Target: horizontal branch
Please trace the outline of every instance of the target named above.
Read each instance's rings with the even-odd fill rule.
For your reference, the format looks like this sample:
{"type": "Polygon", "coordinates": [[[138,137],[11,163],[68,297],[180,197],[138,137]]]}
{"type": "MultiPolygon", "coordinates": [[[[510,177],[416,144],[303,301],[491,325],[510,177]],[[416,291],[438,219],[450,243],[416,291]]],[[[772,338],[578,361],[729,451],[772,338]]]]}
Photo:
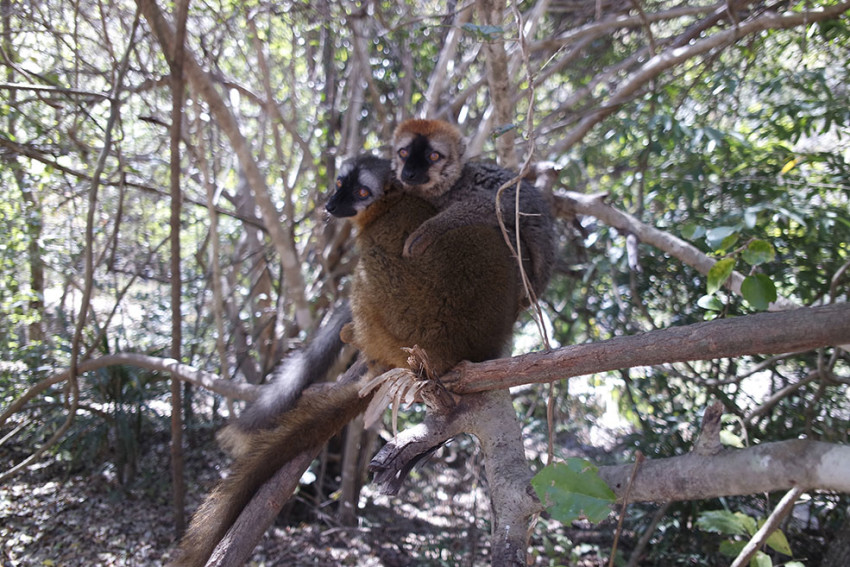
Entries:
{"type": "MultiPolygon", "coordinates": [[[[14,153],[37,161],[82,181],[91,182],[93,178],[88,174],[62,164],[45,153],[28,144],[21,144],[0,135],[0,148],[4,148],[14,153]]],[[[135,182],[125,179],[119,180],[101,180],[101,185],[116,186],[121,185],[164,197],[168,196],[168,192],[156,187],[135,182]]],[[[265,226],[256,219],[247,217],[236,212],[215,206],[215,210],[220,214],[234,218],[261,230],[265,230],[265,226]]],[[[207,207],[206,203],[188,196],[183,196],[184,202],[203,207],[207,207]]]]}
{"type": "Polygon", "coordinates": [[[826,306],[750,315],[652,331],[638,335],[619,337],[601,342],[563,347],[550,352],[537,352],[511,358],[475,363],[463,362],[441,378],[448,388],[459,395],[534,383],[544,383],[576,376],[633,367],[751,355],[799,352],[832,345],[850,343],[850,304],[841,303],[826,306]]]}
{"type": "Polygon", "coordinates": [[[797,487],[805,491],[815,489],[850,493],[850,447],[808,440],[788,440],[742,449],[728,449],[716,455],[699,455],[695,453],[663,459],[645,460],[641,465],[632,485],[628,487],[634,464],[599,467],[599,475],[622,501],[628,488],[629,502],[695,500],[727,496],[764,493],[797,487]]]}
{"type": "Polygon", "coordinates": [[[17,83],[8,83],[4,82],[0,84],[0,90],[19,91],[27,91],[51,94],[56,94],[70,96],[81,96],[102,99],[110,99],[110,93],[98,92],[69,88],[41,85],[17,83]]]}
{"type": "Polygon", "coordinates": [[[643,27],[649,24],[667,21],[692,16],[698,16],[715,12],[720,9],[728,9],[728,3],[724,1],[710,5],[696,6],[682,5],[664,11],[641,14],[612,14],[599,21],[595,21],[580,27],[572,28],[558,36],[532,42],[530,46],[531,51],[548,53],[557,51],[565,46],[583,39],[596,39],[602,36],[618,33],[627,28],[643,27]]]}
{"type": "MultiPolygon", "coordinates": [[[[225,380],[212,373],[203,371],[186,364],[180,363],[171,358],[161,358],[138,353],[120,353],[87,360],[79,363],[78,368],[79,374],[117,365],[127,365],[154,371],[169,373],[178,378],[230,398],[252,401],[257,397],[260,387],[254,385],[225,380]]],[[[31,388],[8,407],[0,415],[0,426],[12,415],[18,411],[31,399],[51,386],[68,379],[70,373],[67,369],[55,373],[31,388]]]]}

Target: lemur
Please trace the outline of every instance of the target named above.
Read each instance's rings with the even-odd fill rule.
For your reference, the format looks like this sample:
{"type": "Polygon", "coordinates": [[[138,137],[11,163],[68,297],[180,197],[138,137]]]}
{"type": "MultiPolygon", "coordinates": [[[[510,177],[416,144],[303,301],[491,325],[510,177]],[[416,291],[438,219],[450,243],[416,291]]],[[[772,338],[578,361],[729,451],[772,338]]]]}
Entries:
{"type": "MultiPolygon", "coordinates": [[[[393,176],[390,161],[364,155],[344,163],[340,170],[335,192],[325,208],[336,217],[350,217],[356,229],[356,244],[360,256],[353,279],[350,299],[355,341],[371,368],[367,378],[384,369],[407,366],[407,353],[401,348],[419,345],[427,354],[432,367],[439,375],[462,360],[479,361],[506,355],[519,307],[517,269],[501,234],[492,226],[466,226],[435,239],[429,249],[415,258],[402,258],[404,240],[436,212],[434,206],[415,196],[399,190],[393,176]]],[[[273,428],[259,430],[247,438],[250,445],[235,459],[230,476],[222,481],[196,512],[182,541],[175,565],[201,567],[255,493],[281,467],[302,452],[321,446],[366,408],[372,395],[360,397],[361,382],[337,384],[320,393],[305,391],[292,410],[277,417],[273,428]]]]}
{"type": "MultiPolygon", "coordinates": [[[[465,143],[458,129],[449,123],[441,120],[410,119],[403,122],[396,128],[393,138],[393,169],[405,191],[423,198],[437,207],[438,213],[424,223],[407,239],[404,249],[405,256],[414,257],[424,252],[442,235],[459,227],[474,225],[498,226],[496,211],[496,193],[501,186],[515,177],[515,173],[491,163],[464,161],[465,143]]],[[[530,183],[522,181],[520,187],[520,212],[519,231],[515,225],[516,184],[512,184],[501,194],[500,203],[504,220],[515,249],[517,231],[520,236],[523,264],[535,296],[540,297],[548,284],[555,261],[555,248],[554,227],[551,208],[544,195],[530,183]]]]}

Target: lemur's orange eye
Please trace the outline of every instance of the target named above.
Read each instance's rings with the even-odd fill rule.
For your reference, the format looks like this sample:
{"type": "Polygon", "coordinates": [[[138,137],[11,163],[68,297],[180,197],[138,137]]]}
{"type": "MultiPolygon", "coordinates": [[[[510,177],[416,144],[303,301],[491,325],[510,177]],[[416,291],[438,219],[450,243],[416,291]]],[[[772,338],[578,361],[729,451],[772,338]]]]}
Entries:
{"type": "Polygon", "coordinates": [[[429,160],[433,163],[438,161],[442,157],[440,153],[435,151],[434,151],[429,154],[429,160]]]}
{"type": "Polygon", "coordinates": [[[337,188],[341,188],[342,187],[342,183],[341,179],[337,178],[336,182],[336,186],[337,188]]]}
{"type": "Polygon", "coordinates": [[[358,198],[363,199],[367,198],[371,196],[371,192],[367,187],[363,186],[362,186],[358,188],[356,195],[358,198]]]}
{"type": "Polygon", "coordinates": [[[405,148],[403,148],[398,150],[398,154],[399,156],[402,160],[406,160],[409,155],[409,151],[405,148]]]}

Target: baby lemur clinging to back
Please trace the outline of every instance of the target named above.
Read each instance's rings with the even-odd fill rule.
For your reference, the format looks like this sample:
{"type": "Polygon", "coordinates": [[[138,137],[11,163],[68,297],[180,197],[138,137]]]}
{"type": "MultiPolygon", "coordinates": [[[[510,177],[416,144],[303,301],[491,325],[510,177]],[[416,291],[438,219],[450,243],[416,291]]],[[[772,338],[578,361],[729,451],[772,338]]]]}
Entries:
{"type": "MultiPolygon", "coordinates": [[[[517,270],[501,234],[492,226],[465,226],[434,240],[433,245],[416,258],[402,258],[402,250],[405,239],[436,212],[432,204],[397,189],[389,161],[365,155],[345,163],[341,168],[336,190],[326,209],[337,217],[351,217],[357,230],[356,243],[360,256],[354,275],[350,299],[355,341],[375,372],[394,367],[407,367],[407,353],[401,349],[418,344],[427,354],[434,371],[441,374],[462,360],[480,361],[505,355],[511,339],[512,327],[519,310],[517,270]]],[[[202,566],[256,491],[281,467],[303,451],[321,446],[368,405],[369,397],[359,397],[359,384],[336,384],[322,393],[304,392],[292,410],[278,417],[274,428],[257,430],[249,439],[250,446],[235,459],[230,476],[220,483],[193,517],[175,565],[202,566]]]]}
{"type": "MultiPolygon", "coordinates": [[[[459,227],[480,224],[498,226],[495,203],[498,189],[516,174],[494,164],[479,162],[464,162],[465,143],[459,131],[453,125],[441,120],[410,119],[403,122],[396,129],[393,139],[393,169],[405,191],[422,197],[437,207],[438,213],[417,229],[405,242],[405,256],[415,256],[426,250],[440,236],[459,227]]],[[[524,267],[535,295],[540,298],[548,283],[555,260],[555,243],[551,208],[545,197],[530,183],[522,181],[519,204],[520,213],[519,230],[524,267]]],[[[516,198],[517,188],[515,182],[501,194],[500,202],[503,218],[515,249],[517,230],[515,226],[516,198]]]]}

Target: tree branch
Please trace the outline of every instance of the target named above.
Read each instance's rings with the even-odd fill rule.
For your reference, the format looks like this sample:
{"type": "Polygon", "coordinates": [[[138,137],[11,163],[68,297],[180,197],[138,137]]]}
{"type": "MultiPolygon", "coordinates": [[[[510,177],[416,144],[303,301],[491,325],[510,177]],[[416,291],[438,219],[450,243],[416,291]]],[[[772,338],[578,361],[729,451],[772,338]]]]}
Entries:
{"type": "MultiPolygon", "coordinates": [[[[29,144],[21,144],[0,135],[0,147],[5,148],[9,151],[50,166],[56,170],[83,181],[92,182],[92,177],[82,171],[64,165],[55,159],[51,159],[46,153],[29,144]]],[[[124,178],[116,180],[101,179],[101,186],[121,186],[134,188],[147,193],[165,197],[169,193],[160,188],[135,182],[124,178]]],[[[264,226],[254,218],[250,217],[216,206],[215,210],[219,213],[236,219],[260,229],[265,230],[264,226]]],[[[206,208],[206,203],[198,199],[194,199],[189,196],[184,196],[184,202],[206,208]]]]}
{"type": "MultiPolygon", "coordinates": [[[[211,373],[197,369],[189,365],[180,363],[172,358],[160,358],[138,353],[118,353],[80,362],[77,369],[80,374],[116,365],[127,365],[163,373],[170,373],[183,380],[230,398],[252,401],[257,398],[261,387],[245,383],[238,383],[228,380],[224,380],[211,373]]],[[[50,387],[68,379],[70,373],[68,369],[56,373],[38,383],[18,398],[0,414],[0,427],[4,424],[10,416],[17,412],[30,400],[50,387]]]]}
{"type": "Polygon", "coordinates": [[[850,343],[850,304],[843,303],[826,306],[773,313],[763,313],[658,330],[594,343],[564,347],[548,353],[540,352],[478,363],[462,362],[441,378],[452,392],[463,394],[534,383],[543,383],[581,375],[624,368],[749,355],[804,351],[825,346],[850,343]]]}
{"type": "Polygon", "coordinates": [[[746,544],[730,567],[743,567],[749,564],[751,559],[756,553],[767,541],[770,535],[776,530],[787,515],[792,511],[797,500],[805,491],[795,486],[785,495],[766,521],[746,544]]]}
{"type": "MultiPolygon", "coordinates": [[[[564,192],[554,197],[554,209],[558,217],[573,218],[576,214],[593,216],[608,225],[626,233],[635,235],[641,242],[651,245],[692,267],[705,276],[716,261],[689,243],[667,232],[655,228],[640,221],[634,217],[605,203],[605,194],[588,195],[572,192],[564,192]]],[[[725,284],[725,287],[737,295],[741,296],[741,285],[744,279],[744,275],[735,270],[725,284]]],[[[796,303],[781,297],[769,305],[769,310],[783,310],[797,307],[796,303]]]]}
{"type": "Polygon", "coordinates": [[[704,456],[693,453],[664,459],[645,460],[630,487],[629,482],[633,468],[632,464],[599,467],[599,475],[615,493],[620,501],[624,496],[628,486],[629,502],[694,500],[786,490],[796,487],[804,491],[818,489],[850,493],[850,447],[808,440],[789,440],[759,445],[744,449],[729,449],[716,455],[704,456]]]}
{"type": "Polygon", "coordinates": [[[618,109],[620,105],[628,101],[638,90],[665,71],[690,59],[718,48],[726,47],[743,37],[769,29],[785,29],[803,25],[807,25],[839,16],[850,9],[850,2],[843,2],[818,10],[780,14],[769,12],[725,30],[695,41],[685,46],[665,50],[650,59],[646,64],[619,83],[618,87],[606,101],[593,112],[582,119],[551,148],[552,154],[563,154],[582,139],[592,128],[618,109]]]}
{"type": "MultiPolygon", "coordinates": [[[[211,114],[228,138],[239,160],[258,205],[269,236],[280,258],[287,281],[287,291],[292,298],[295,308],[296,319],[302,329],[310,328],[312,317],[305,294],[305,284],[296,250],[292,246],[279,218],[279,214],[273,203],[265,178],[252,154],[246,139],[241,132],[238,122],[209,77],[200,67],[193,52],[187,47],[184,54],[184,71],[191,87],[195,91],[206,101],[211,114]]],[[[155,0],[136,0],[143,14],[153,31],[164,53],[173,53],[175,40],[173,28],[163,15],[155,0]]]]}

